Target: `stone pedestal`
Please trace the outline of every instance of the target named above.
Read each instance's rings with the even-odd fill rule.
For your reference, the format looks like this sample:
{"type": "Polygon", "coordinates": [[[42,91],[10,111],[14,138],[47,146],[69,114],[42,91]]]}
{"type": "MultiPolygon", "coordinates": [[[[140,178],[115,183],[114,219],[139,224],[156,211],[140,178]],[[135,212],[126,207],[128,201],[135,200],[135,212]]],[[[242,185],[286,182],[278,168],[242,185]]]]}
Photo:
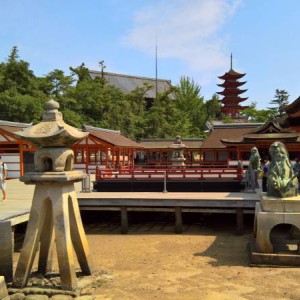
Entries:
{"type": "Polygon", "coordinates": [[[261,198],[261,202],[256,205],[254,228],[254,236],[250,241],[250,258],[251,264],[258,265],[273,265],[300,266],[299,244],[295,251],[275,251],[270,239],[271,230],[277,225],[282,224],[286,224],[293,225],[299,229],[300,229],[300,196],[285,198],[275,198],[266,196],[266,193],[262,193],[261,198]]]}
{"type": "Polygon", "coordinates": [[[74,186],[74,182],[82,180],[86,175],[78,171],[70,171],[68,172],[40,172],[28,173],[19,179],[28,184],[36,184],[35,188],[29,222],[27,228],[24,243],[13,281],[13,286],[18,287],[23,287],[27,284],[37,250],[39,249],[39,254],[38,271],[44,274],[49,270],[50,266],[52,245],[54,241],[54,231],[55,237],[57,254],[62,288],[69,290],[76,290],[77,284],[73,254],[73,246],[82,271],[86,275],[91,275],[91,270],[89,260],[89,253],[87,241],[81,219],[75,190],[74,186]]]}

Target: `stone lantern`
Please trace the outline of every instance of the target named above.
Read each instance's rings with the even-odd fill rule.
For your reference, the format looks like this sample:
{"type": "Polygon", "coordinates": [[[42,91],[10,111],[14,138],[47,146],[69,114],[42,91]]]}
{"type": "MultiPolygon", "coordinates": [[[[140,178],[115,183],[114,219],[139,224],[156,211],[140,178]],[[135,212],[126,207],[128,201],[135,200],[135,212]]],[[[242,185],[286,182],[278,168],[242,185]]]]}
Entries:
{"type": "Polygon", "coordinates": [[[184,149],[186,148],[185,144],[182,143],[180,136],[177,136],[175,142],[168,147],[172,149],[172,155],[171,159],[172,163],[172,166],[176,167],[178,166],[180,167],[185,166],[185,162],[186,158],[184,156],[184,149]]]}
{"type": "Polygon", "coordinates": [[[73,254],[73,246],[83,274],[90,275],[91,271],[89,259],[89,251],[87,241],[81,219],[74,183],[83,180],[87,175],[79,171],[73,171],[74,153],[70,147],[76,142],[83,140],[89,135],[63,122],[62,114],[58,110],[60,105],[51,99],[45,105],[45,111],[41,122],[23,131],[15,133],[18,137],[29,142],[39,148],[34,155],[35,172],[30,172],[20,177],[21,181],[27,184],[35,184],[35,188],[30,216],[23,246],[17,266],[12,286],[23,287],[27,284],[36,253],[39,248],[38,271],[45,275],[49,268],[50,255],[55,238],[59,269],[62,289],[73,290],[77,289],[77,280],[75,270],[73,254]]]}

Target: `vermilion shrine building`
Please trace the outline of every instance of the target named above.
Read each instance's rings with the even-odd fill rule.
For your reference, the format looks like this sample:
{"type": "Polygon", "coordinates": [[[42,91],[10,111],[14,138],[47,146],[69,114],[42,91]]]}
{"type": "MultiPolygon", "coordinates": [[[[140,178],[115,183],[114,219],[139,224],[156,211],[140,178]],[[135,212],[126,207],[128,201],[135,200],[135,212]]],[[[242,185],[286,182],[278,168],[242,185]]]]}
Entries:
{"type": "MultiPolygon", "coordinates": [[[[134,153],[140,149],[140,145],[129,139],[121,135],[119,131],[108,130],[85,125],[82,130],[90,133],[87,138],[73,146],[74,154],[74,168],[83,171],[87,173],[94,172],[96,168],[129,168],[134,166],[134,153]]],[[[34,166],[33,161],[34,153],[36,149],[26,142],[17,138],[13,132],[20,131],[33,125],[31,124],[18,123],[5,121],[0,121],[0,153],[3,161],[8,165],[8,178],[16,178],[28,171],[33,171],[34,166]]]]}

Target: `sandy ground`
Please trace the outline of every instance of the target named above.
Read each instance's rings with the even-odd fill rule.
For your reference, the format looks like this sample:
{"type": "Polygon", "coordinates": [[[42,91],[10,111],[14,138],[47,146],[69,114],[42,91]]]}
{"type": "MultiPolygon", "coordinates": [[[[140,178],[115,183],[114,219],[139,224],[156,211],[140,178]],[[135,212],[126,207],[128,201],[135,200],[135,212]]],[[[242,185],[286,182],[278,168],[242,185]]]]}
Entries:
{"type": "Polygon", "coordinates": [[[91,217],[90,215],[83,216],[87,235],[91,251],[94,270],[108,273],[107,279],[93,292],[97,299],[116,299],[125,300],[144,299],[205,299],[300,299],[300,268],[291,268],[249,267],[247,245],[252,229],[252,216],[247,218],[245,234],[241,236],[235,235],[235,219],[233,215],[218,215],[204,216],[199,214],[191,216],[184,216],[186,220],[190,218],[185,226],[183,234],[173,234],[173,225],[172,214],[161,217],[151,215],[146,220],[142,216],[138,221],[132,220],[129,233],[125,235],[120,234],[119,219],[115,216],[113,222],[109,216],[109,222],[101,215],[91,217]]]}

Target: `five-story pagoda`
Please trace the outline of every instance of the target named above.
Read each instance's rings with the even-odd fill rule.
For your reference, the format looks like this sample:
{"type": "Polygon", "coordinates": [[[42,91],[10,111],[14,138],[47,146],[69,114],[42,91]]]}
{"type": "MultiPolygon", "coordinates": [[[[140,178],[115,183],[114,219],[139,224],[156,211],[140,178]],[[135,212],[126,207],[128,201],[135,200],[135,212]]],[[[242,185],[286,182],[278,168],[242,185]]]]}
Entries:
{"type": "Polygon", "coordinates": [[[233,70],[232,65],[232,53],[231,56],[231,66],[230,70],[223,75],[218,77],[225,81],[221,84],[217,85],[225,89],[221,92],[217,93],[224,96],[220,101],[223,105],[221,111],[225,116],[229,116],[234,118],[238,118],[241,110],[248,108],[248,106],[241,106],[240,103],[248,99],[247,97],[245,98],[240,97],[239,95],[247,91],[247,89],[244,90],[238,89],[247,82],[243,81],[245,82],[237,81],[246,75],[245,74],[239,73],[233,70]]]}

